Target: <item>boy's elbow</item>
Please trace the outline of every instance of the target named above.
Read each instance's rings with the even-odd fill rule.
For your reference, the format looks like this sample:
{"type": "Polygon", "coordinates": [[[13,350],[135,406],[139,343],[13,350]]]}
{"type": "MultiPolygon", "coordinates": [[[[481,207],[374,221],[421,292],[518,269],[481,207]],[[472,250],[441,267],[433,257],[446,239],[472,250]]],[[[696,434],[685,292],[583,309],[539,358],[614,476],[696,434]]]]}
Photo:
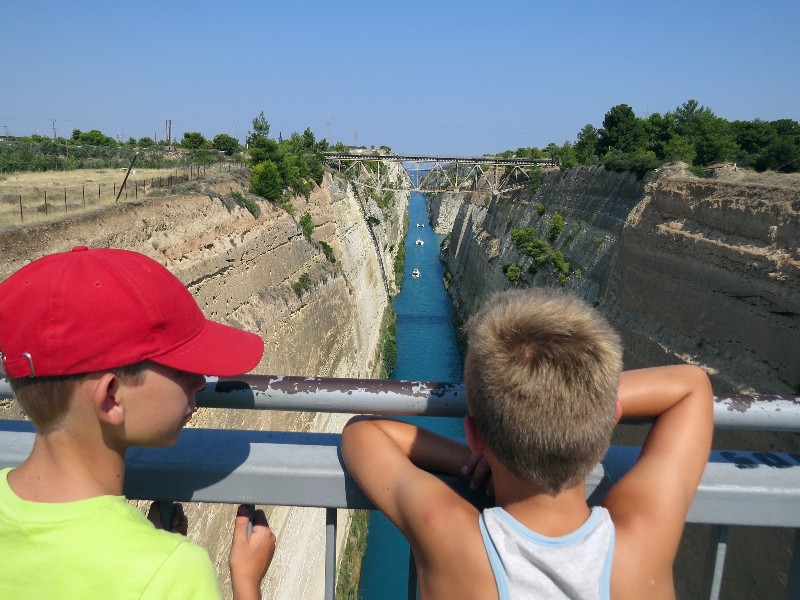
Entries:
{"type": "Polygon", "coordinates": [[[343,428],[341,442],[345,460],[347,463],[348,449],[359,444],[358,438],[360,433],[365,430],[363,429],[369,426],[369,422],[374,419],[370,416],[358,415],[350,418],[343,428]]]}
{"type": "Polygon", "coordinates": [[[709,428],[713,429],[713,417],[714,409],[712,384],[708,375],[702,368],[693,365],[689,367],[691,371],[691,378],[690,382],[692,394],[696,403],[699,404],[702,415],[709,428]]]}
{"type": "Polygon", "coordinates": [[[363,415],[357,415],[350,418],[343,428],[342,433],[343,438],[346,436],[351,436],[355,430],[364,427],[364,423],[374,420],[374,418],[369,416],[363,415]]]}
{"type": "Polygon", "coordinates": [[[700,367],[695,365],[691,365],[693,387],[698,394],[702,395],[705,400],[709,401],[713,400],[713,392],[711,382],[709,377],[705,370],[700,367]]]}

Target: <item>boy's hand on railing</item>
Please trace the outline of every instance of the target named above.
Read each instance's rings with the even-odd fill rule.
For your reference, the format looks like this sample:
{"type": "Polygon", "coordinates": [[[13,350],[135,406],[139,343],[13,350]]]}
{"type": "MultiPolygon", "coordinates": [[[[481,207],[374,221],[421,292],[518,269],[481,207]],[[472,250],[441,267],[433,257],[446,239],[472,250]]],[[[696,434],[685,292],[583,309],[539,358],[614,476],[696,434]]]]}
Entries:
{"type": "Polygon", "coordinates": [[[494,492],[490,466],[486,459],[482,453],[472,453],[464,464],[461,469],[461,474],[466,480],[470,482],[470,489],[476,490],[482,487],[485,489],[487,495],[493,495],[494,492]]]}
{"type": "Polygon", "coordinates": [[[276,539],[269,526],[263,510],[255,510],[252,506],[240,505],[237,511],[229,560],[234,599],[239,600],[254,598],[261,599],[260,585],[266,573],[275,551],[276,539]]]}
{"type": "Polygon", "coordinates": [[[159,529],[165,529],[171,532],[186,536],[188,532],[188,520],[185,514],[181,503],[167,503],[170,505],[165,514],[171,514],[169,529],[163,525],[161,514],[162,502],[154,501],[150,506],[147,515],[147,519],[152,522],[155,527],[159,529]]]}

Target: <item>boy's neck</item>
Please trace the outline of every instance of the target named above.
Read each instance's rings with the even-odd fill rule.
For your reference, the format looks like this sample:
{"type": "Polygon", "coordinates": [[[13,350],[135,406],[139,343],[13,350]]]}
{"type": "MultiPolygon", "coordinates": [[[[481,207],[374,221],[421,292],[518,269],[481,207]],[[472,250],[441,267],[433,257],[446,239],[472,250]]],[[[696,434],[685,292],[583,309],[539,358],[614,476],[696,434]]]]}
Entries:
{"type": "Polygon", "coordinates": [[[585,485],[584,481],[556,495],[552,495],[508,472],[503,473],[493,470],[493,475],[496,504],[504,509],[518,521],[536,533],[550,537],[559,537],[573,532],[580,528],[590,516],[591,511],[585,500],[585,485]]]}
{"type": "Polygon", "coordinates": [[[125,449],[114,450],[103,444],[90,444],[85,439],[79,440],[62,430],[48,433],[36,433],[34,446],[29,457],[9,474],[8,481],[15,494],[24,500],[39,502],[69,502],[107,495],[122,495],[125,463],[125,449]]]}

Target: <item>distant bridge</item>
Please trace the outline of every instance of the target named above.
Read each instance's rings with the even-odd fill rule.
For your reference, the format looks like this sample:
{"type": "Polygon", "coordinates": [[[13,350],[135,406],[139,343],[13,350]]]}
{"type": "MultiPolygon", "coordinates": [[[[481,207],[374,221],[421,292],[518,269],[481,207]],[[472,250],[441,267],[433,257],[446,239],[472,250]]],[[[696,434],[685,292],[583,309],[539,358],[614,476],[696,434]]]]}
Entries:
{"type": "Polygon", "coordinates": [[[392,190],[407,189],[404,182],[389,177],[386,162],[399,163],[412,175],[411,191],[427,193],[446,192],[465,192],[499,194],[522,188],[527,183],[534,172],[558,168],[557,161],[545,159],[526,159],[495,157],[468,157],[458,156],[355,154],[330,152],[325,154],[325,162],[359,185],[377,190],[392,190]]]}

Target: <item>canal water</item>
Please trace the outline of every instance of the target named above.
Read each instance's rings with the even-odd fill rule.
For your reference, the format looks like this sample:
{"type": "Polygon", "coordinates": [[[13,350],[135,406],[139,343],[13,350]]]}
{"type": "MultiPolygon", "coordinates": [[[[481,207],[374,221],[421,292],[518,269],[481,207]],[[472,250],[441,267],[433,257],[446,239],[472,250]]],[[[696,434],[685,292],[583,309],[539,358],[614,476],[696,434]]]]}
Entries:
{"type": "MultiPolygon", "coordinates": [[[[409,199],[409,229],[405,239],[406,249],[405,268],[401,292],[392,302],[397,318],[397,339],[398,361],[392,380],[447,381],[460,382],[463,378],[463,367],[456,343],[452,317],[452,306],[442,281],[443,267],[439,259],[439,247],[444,237],[433,232],[428,220],[424,196],[413,192],[409,199]],[[420,273],[419,278],[411,276],[415,267],[420,273]],[[422,246],[415,242],[422,239],[422,246]]],[[[409,547],[397,529],[379,511],[371,511],[368,536],[358,595],[361,600],[407,600],[409,547]]],[[[454,437],[463,437],[462,419],[418,417],[407,420],[454,437]]]]}

